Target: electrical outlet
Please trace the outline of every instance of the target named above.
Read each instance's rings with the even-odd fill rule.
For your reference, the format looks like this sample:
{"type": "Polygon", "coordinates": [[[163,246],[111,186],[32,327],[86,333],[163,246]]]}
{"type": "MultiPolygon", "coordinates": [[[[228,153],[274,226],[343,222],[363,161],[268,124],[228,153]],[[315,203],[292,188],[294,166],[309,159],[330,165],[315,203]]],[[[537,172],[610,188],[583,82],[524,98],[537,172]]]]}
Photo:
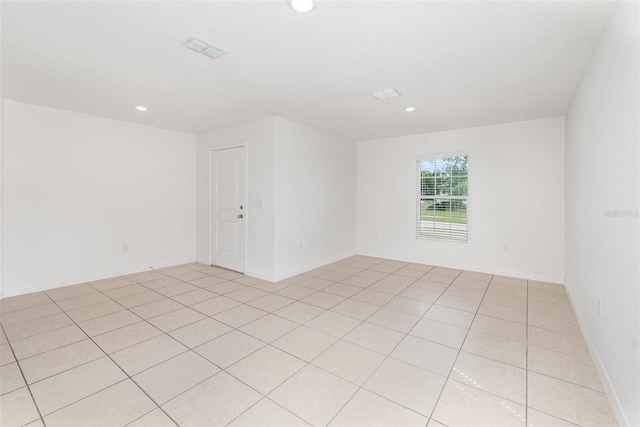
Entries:
{"type": "Polygon", "coordinates": [[[122,243],[122,251],[124,252],[128,251],[128,243],[122,243]]]}
{"type": "Polygon", "coordinates": [[[502,247],[503,251],[507,251],[508,247],[508,246],[507,244],[503,244],[502,247]]]}

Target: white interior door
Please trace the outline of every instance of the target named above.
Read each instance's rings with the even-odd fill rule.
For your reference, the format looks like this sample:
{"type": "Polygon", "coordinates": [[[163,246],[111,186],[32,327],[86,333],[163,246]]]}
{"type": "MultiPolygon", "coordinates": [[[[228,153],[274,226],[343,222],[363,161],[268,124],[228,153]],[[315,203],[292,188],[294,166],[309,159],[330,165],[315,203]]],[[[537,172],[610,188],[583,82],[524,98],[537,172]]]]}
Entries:
{"type": "Polygon", "coordinates": [[[228,149],[212,151],[210,161],[210,218],[211,222],[210,251],[211,264],[240,272],[245,272],[245,237],[246,233],[245,218],[246,213],[245,192],[245,147],[237,147],[228,149]]]}

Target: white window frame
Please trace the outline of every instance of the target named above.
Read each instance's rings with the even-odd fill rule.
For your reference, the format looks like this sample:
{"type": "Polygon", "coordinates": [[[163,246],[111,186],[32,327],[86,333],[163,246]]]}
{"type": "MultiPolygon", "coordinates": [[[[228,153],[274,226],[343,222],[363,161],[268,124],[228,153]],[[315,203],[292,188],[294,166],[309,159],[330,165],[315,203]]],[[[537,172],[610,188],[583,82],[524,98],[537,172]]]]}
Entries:
{"type": "MultiPolygon", "coordinates": [[[[416,239],[433,240],[442,240],[467,243],[469,239],[469,162],[469,152],[456,152],[450,153],[418,156],[416,160],[416,239]],[[466,195],[438,194],[436,187],[433,195],[423,195],[421,190],[423,165],[423,161],[432,161],[436,162],[453,157],[467,157],[467,172],[466,176],[467,188],[466,195]],[[426,200],[439,200],[448,204],[451,213],[452,201],[463,201],[466,207],[465,212],[465,220],[464,227],[459,226],[454,222],[428,221],[422,221],[422,203],[426,200]]],[[[452,193],[451,188],[449,193],[452,193]]]]}

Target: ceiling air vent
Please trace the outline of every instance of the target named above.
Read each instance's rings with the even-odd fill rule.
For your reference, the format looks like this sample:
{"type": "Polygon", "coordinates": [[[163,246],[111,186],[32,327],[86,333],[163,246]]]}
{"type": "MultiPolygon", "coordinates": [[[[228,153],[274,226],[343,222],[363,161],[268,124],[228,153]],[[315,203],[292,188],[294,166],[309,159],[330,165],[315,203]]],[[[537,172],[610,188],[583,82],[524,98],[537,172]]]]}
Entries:
{"type": "Polygon", "coordinates": [[[224,54],[225,52],[221,50],[211,46],[209,46],[201,52],[204,55],[214,59],[224,54]]]}
{"type": "Polygon", "coordinates": [[[215,59],[225,54],[226,52],[207,43],[201,40],[194,38],[190,38],[185,44],[189,49],[193,50],[213,59],[215,59]]]}
{"type": "Polygon", "coordinates": [[[391,89],[387,89],[369,94],[378,100],[382,100],[392,98],[399,96],[400,96],[400,94],[396,89],[390,88],[391,89]]]}

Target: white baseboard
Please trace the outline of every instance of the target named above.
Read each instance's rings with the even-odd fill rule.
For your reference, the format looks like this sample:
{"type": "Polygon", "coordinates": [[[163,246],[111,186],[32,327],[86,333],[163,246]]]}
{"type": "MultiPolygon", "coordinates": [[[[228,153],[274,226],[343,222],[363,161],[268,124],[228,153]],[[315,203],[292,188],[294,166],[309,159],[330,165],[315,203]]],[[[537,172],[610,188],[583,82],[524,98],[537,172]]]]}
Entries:
{"type": "Polygon", "coordinates": [[[471,267],[457,267],[457,269],[476,272],[510,277],[543,282],[556,284],[563,285],[564,279],[559,277],[526,273],[521,272],[517,272],[509,270],[489,269],[482,268],[470,266],[471,267]]]}
{"type": "Polygon", "coordinates": [[[250,271],[246,271],[244,274],[251,277],[270,282],[276,282],[275,277],[271,275],[264,274],[260,272],[250,271]]]}
{"type": "MultiPolygon", "coordinates": [[[[353,252],[340,256],[331,258],[282,274],[277,275],[267,274],[258,271],[248,270],[245,273],[246,275],[270,282],[276,282],[314,269],[355,255],[369,256],[377,258],[381,258],[409,262],[419,262],[415,260],[398,259],[382,256],[375,254],[357,253],[353,252]]],[[[450,265],[439,265],[437,266],[475,272],[532,280],[562,285],[565,278],[559,277],[519,272],[509,270],[489,269],[476,266],[450,265]]],[[[197,258],[196,262],[208,265],[209,261],[197,258]]]]}
{"type": "Polygon", "coordinates": [[[314,263],[298,269],[292,270],[288,272],[281,274],[275,276],[275,282],[280,281],[315,269],[341,260],[356,255],[356,252],[350,252],[336,257],[332,257],[322,260],[324,261],[314,263]]]}
{"type": "Polygon", "coordinates": [[[281,274],[275,275],[264,274],[260,272],[250,271],[245,272],[245,275],[272,282],[277,282],[315,269],[341,260],[356,255],[355,252],[351,252],[335,257],[331,257],[315,263],[281,274]]]}
{"type": "Polygon", "coordinates": [[[63,287],[116,277],[154,270],[161,268],[169,267],[178,265],[187,264],[194,262],[194,258],[187,260],[183,260],[158,264],[151,268],[147,265],[143,266],[138,266],[123,270],[113,271],[103,273],[89,276],[80,277],[62,281],[50,282],[26,289],[21,289],[13,292],[5,293],[4,290],[0,293],[0,299],[32,293],[55,289],[63,287]]]}
{"type": "Polygon", "coordinates": [[[195,262],[206,265],[210,265],[210,263],[209,259],[204,259],[197,257],[196,258],[195,262]]]}
{"type": "Polygon", "coordinates": [[[624,426],[631,426],[625,415],[620,402],[602,361],[599,356],[597,349],[590,335],[587,330],[582,318],[581,314],[574,302],[569,286],[564,283],[564,287],[569,298],[570,303],[576,317],[579,327],[587,345],[592,358],[597,370],[606,394],[619,425],[624,426]]]}
{"type": "MultiPolygon", "coordinates": [[[[564,278],[560,277],[520,272],[510,270],[494,269],[481,267],[472,265],[452,264],[443,265],[439,263],[437,264],[432,264],[442,267],[467,271],[497,275],[551,283],[562,285],[564,282],[564,278]]],[[[358,252],[358,255],[395,260],[414,263],[429,264],[423,260],[409,259],[401,259],[374,253],[362,253],[358,252]]]]}

